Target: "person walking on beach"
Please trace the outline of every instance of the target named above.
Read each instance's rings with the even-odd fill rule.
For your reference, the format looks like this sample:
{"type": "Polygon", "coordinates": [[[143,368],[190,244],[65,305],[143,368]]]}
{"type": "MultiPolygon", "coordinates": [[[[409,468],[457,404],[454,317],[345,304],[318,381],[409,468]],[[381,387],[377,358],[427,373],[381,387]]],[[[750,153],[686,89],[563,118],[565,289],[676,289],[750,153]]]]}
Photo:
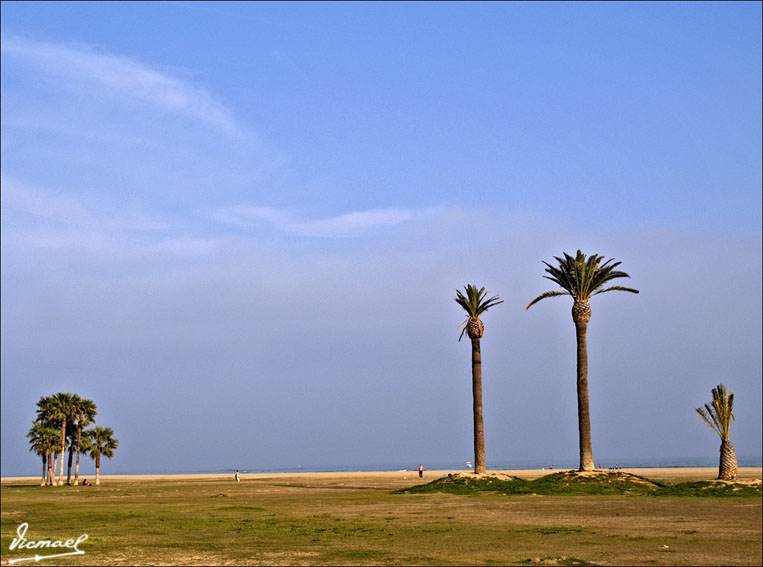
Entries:
{"type": "Polygon", "coordinates": [[[419,476],[419,478],[423,478],[423,473],[424,469],[422,464],[420,464],[418,468],[419,476]]]}
{"type": "Polygon", "coordinates": [[[234,477],[236,482],[240,482],[240,478],[239,471],[237,470],[234,477]]]}

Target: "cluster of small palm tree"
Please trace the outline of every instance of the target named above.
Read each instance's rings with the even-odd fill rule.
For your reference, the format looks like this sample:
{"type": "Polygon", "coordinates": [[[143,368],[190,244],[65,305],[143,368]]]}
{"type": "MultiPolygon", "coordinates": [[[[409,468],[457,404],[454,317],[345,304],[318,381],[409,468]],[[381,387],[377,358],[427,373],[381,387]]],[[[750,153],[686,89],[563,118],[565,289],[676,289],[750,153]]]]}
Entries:
{"type": "MultiPolygon", "coordinates": [[[[544,292],[531,301],[525,309],[546,298],[566,295],[573,298],[571,315],[576,329],[577,347],[577,389],[580,471],[590,471],[594,469],[594,461],[592,453],[588,382],[587,329],[591,316],[590,298],[601,293],[616,291],[639,293],[636,289],[610,284],[615,279],[631,277],[626,273],[615,269],[622,263],[595,254],[588,257],[579,250],[575,257],[563,252],[563,258],[555,257],[557,266],[545,262],[547,275],[542,276],[557,284],[561,289],[544,292]]],[[[466,312],[468,317],[459,328],[463,327],[459,341],[466,332],[472,342],[472,374],[474,429],[475,473],[485,473],[485,450],[482,399],[482,372],[480,342],[484,332],[484,325],[479,316],[490,308],[504,302],[497,296],[487,297],[488,291],[473,285],[466,285],[465,294],[458,290],[454,299],[466,312]]],[[[733,391],[728,396],[722,383],[713,392],[713,402],[705,406],[705,410],[698,408],[697,412],[721,437],[721,463],[719,467],[719,478],[730,480],[737,476],[736,456],[728,433],[730,421],[733,417],[733,391]]]]}
{"type": "Polygon", "coordinates": [[[118,440],[114,439],[114,432],[111,428],[96,426],[97,405],[91,400],[82,398],[76,394],[58,392],[54,395],[41,397],[37,404],[37,417],[27,435],[31,446],[30,449],[42,458],[41,486],[63,486],[63,468],[67,447],[69,451],[66,485],[77,485],[79,481],[79,471],[80,453],[84,452],[95,460],[96,470],[95,484],[100,484],[100,459],[102,455],[110,459],[118,446],[118,440]],[[74,477],[72,480],[72,467],[76,453],[76,460],[74,477]],[[58,478],[55,477],[58,465],[58,478]]]}

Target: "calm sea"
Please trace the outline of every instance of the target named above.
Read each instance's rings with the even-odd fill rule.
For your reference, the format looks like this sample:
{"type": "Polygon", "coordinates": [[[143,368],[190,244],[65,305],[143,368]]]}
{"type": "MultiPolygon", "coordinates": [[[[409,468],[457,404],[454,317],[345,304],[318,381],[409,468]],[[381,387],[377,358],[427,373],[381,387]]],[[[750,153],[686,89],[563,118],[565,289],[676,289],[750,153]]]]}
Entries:
{"type": "MultiPolygon", "coordinates": [[[[109,467],[105,474],[219,474],[234,473],[236,469],[243,473],[282,473],[305,472],[349,472],[414,470],[418,468],[419,462],[384,464],[306,466],[296,465],[272,468],[254,466],[245,464],[237,468],[203,469],[187,470],[155,468],[151,469],[129,470],[109,467]]],[[[618,465],[623,468],[706,467],[717,467],[719,463],[718,457],[689,457],[683,458],[603,459],[595,463],[605,469],[618,465]]],[[[578,464],[577,460],[567,460],[563,461],[525,461],[487,462],[487,469],[507,469],[518,470],[547,469],[552,466],[556,469],[577,468],[578,464]]],[[[461,462],[422,462],[426,470],[469,470],[466,460],[461,462]]],[[[763,467],[763,457],[738,456],[738,467],[763,467]]]]}

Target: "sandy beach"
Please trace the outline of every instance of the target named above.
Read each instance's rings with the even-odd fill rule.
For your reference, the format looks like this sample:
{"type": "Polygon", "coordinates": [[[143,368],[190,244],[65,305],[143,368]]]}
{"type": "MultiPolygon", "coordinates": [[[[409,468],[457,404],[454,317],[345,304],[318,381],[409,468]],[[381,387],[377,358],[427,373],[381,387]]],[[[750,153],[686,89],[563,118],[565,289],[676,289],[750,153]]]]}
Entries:
{"type": "MultiPolygon", "coordinates": [[[[248,473],[241,474],[242,481],[272,479],[297,479],[317,481],[374,482],[381,484],[389,483],[394,486],[401,481],[418,480],[418,473],[414,470],[400,471],[351,471],[329,472],[248,473]]],[[[700,481],[714,480],[718,473],[718,467],[676,467],[674,468],[622,468],[621,471],[662,481],[675,482],[700,481]]],[[[233,475],[229,474],[170,474],[148,475],[101,475],[102,482],[115,481],[126,481],[193,480],[219,480],[232,479],[233,475]]],[[[533,480],[542,476],[569,469],[489,469],[487,473],[497,473],[515,476],[529,480],[533,480]]],[[[763,480],[763,467],[739,467],[739,481],[763,480]]],[[[450,473],[464,473],[462,469],[426,470],[423,481],[430,481],[450,473]]],[[[2,484],[22,483],[39,481],[40,476],[27,476],[25,477],[5,477],[1,479],[2,484]]],[[[93,475],[81,475],[81,478],[93,479],[93,475]]]]}

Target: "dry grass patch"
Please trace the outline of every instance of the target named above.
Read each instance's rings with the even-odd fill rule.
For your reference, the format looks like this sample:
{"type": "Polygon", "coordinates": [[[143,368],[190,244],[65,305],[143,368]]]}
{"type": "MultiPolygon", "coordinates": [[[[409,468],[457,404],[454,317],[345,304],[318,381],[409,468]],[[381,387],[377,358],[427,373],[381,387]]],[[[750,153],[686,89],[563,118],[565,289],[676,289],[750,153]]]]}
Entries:
{"type": "Polygon", "coordinates": [[[236,484],[228,480],[200,480],[113,481],[97,487],[45,487],[2,484],[2,563],[20,556],[8,548],[20,521],[29,522],[29,537],[62,539],[88,533],[84,556],[60,559],[59,565],[385,565],[528,565],[535,559],[551,564],[758,565],[762,563],[761,497],[658,498],[615,495],[526,495],[474,497],[438,492],[426,494],[393,494],[391,489],[420,482],[417,477],[403,483],[396,477],[386,482],[378,477],[311,477],[259,479],[236,484]]]}

